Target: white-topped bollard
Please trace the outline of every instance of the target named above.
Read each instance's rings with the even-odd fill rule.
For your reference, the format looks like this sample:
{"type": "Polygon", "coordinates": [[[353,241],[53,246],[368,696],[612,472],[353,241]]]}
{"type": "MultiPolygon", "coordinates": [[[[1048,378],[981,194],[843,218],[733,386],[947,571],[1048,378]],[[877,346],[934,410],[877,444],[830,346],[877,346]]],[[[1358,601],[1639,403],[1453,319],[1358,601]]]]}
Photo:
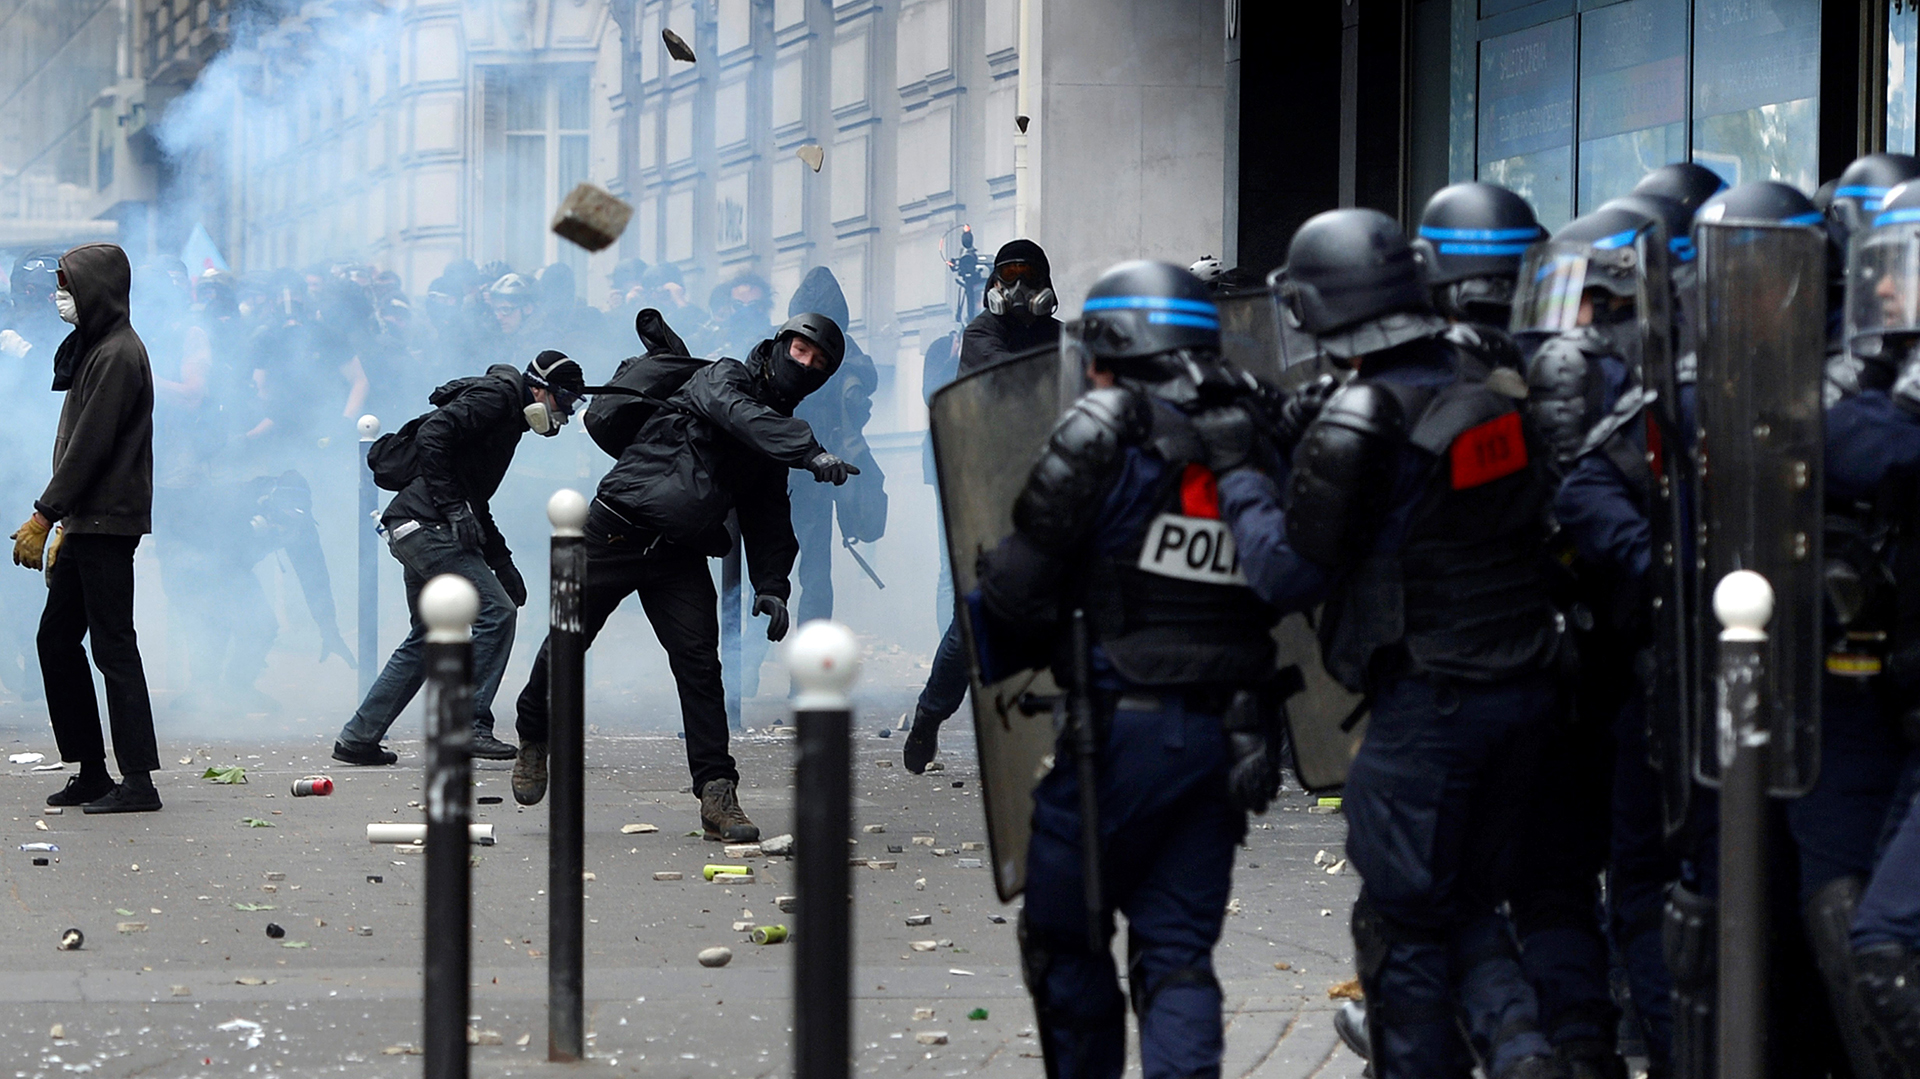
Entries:
{"type": "Polygon", "coordinates": [[[1720,928],[1718,948],[1717,1058],[1722,1075],[1764,1075],[1768,1024],[1767,985],[1769,922],[1768,782],[1773,702],[1769,699],[1767,659],[1770,646],[1767,627],[1774,613],[1775,591],[1763,575],[1745,569],[1727,573],[1714,588],[1713,608],[1720,623],[1716,728],[1720,775],[1720,928]]]}
{"type": "Polygon", "coordinates": [[[426,873],[423,1043],[425,1076],[429,1079],[463,1079],[468,1073],[467,1017],[470,1003],[471,945],[471,869],[469,851],[471,812],[471,744],[473,717],[471,626],[479,611],[479,596],[473,584],[459,575],[443,574],[429,581],[418,596],[419,613],[427,628],[424,651],[427,733],[425,800],[426,818],[426,873]]]}
{"type": "Polygon", "coordinates": [[[584,686],[586,641],[581,618],[582,592],[587,571],[583,531],[589,509],[587,499],[578,491],[563,488],[551,495],[546,509],[552,529],[550,545],[550,617],[547,644],[549,737],[549,1061],[568,1062],[584,1059],[584,686]]]}
{"type": "Polygon", "coordinates": [[[793,703],[798,745],[795,791],[795,853],[797,858],[794,1005],[795,1079],[846,1079],[851,1047],[849,1013],[851,938],[847,844],[851,830],[850,783],[851,689],[860,669],[859,641],[844,624],[814,619],[799,627],[782,650],[796,689],[793,703]]]}
{"type": "Polygon", "coordinates": [[[368,451],[381,432],[381,423],[373,414],[361,416],[356,425],[359,437],[358,492],[358,592],[357,605],[358,627],[358,655],[354,662],[358,673],[358,687],[362,700],[367,695],[379,669],[376,659],[378,633],[378,577],[380,537],[378,531],[378,490],[367,461],[368,451]]]}

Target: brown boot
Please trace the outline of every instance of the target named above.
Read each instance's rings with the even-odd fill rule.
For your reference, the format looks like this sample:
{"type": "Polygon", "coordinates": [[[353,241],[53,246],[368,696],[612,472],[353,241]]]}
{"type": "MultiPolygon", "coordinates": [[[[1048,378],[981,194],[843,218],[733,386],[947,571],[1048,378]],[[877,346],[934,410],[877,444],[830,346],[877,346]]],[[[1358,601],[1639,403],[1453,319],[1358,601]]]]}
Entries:
{"type": "Polygon", "coordinates": [[[525,741],[519,746],[511,776],[511,787],[515,802],[523,806],[538,804],[544,797],[548,783],[547,745],[543,742],[525,741]]]}
{"type": "Polygon", "coordinates": [[[747,843],[759,841],[760,830],[753,824],[739,804],[735,782],[717,778],[706,783],[701,793],[701,818],[706,839],[735,843],[747,843]]]}

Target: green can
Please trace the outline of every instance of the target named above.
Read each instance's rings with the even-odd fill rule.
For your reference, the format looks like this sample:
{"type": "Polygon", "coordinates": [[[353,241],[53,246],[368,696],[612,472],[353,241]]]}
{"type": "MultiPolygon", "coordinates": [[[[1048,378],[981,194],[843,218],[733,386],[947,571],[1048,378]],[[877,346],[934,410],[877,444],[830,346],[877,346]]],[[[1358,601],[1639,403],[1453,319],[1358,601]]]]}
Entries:
{"type": "Polygon", "coordinates": [[[757,945],[765,945],[785,943],[788,939],[789,931],[785,925],[769,925],[756,927],[750,934],[750,941],[757,945]]]}

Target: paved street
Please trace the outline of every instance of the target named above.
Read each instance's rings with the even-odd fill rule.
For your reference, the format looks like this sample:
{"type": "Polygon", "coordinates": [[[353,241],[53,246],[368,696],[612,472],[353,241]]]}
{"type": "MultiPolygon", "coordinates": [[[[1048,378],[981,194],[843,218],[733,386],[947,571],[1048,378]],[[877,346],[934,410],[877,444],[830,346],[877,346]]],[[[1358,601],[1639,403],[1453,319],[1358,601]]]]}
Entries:
{"type": "MultiPolygon", "coordinates": [[[[9,763],[0,778],[7,922],[0,940],[0,1075],[45,1076],[401,1075],[416,1072],[423,903],[422,856],[364,841],[367,822],[420,820],[421,744],[399,741],[400,767],[358,770],[332,764],[316,741],[169,743],[163,727],[163,814],[125,817],[43,816],[41,801],[69,775],[9,763]],[[290,798],[291,780],[321,771],[339,785],[331,798],[290,798]],[[220,786],[197,777],[210,765],[244,765],[246,785],[220,786]],[[86,933],[81,951],[55,949],[68,926],[86,933]],[[21,843],[57,844],[41,868],[21,843]]],[[[788,1071],[792,948],[752,945],[734,923],[787,923],[773,899],[794,890],[790,862],[762,860],[753,885],[722,887],[698,879],[720,848],[697,837],[697,804],[686,787],[682,743],[668,734],[590,736],[587,806],[587,991],[592,1069],[648,1076],[770,1075],[788,1071]],[[700,968],[695,953],[718,944],[735,953],[725,969],[700,968]],[[656,825],[657,833],[621,834],[633,823],[656,825]],[[681,871],[681,881],[655,881],[657,871],[681,871]]],[[[984,840],[970,732],[950,724],[940,772],[913,777],[898,766],[900,738],[878,739],[884,713],[864,710],[855,747],[856,856],[895,860],[895,869],[856,868],[856,1052],[860,1074],[1041,1074],[1014,942],[1013,908],[998,904],[986,868],[961,868],[961,843],[984,840]],[[932,915],[929,927],[907,927],[912,914],[932,915]],[[929,1032],[945,1032],[946,1044],[920,1044],[929,1032]]],[[[1358,878],[1315,867],[1316,852],[1339,853],[1344,819],[1306,812],[1313,800],[1295,791],[1255,825],[1236,871],[1236,909],[1216,958],[1228,999],[1227,1076],[1357,1077],[1361,1065],[1334,1037],[1327,989],[1352,973],[1346,915],[1358,878]]],[[[474,1072],[486,1076],[558,1073],[545,1059],[546,810],[513,806],[506,762],[478,762],[475,795],[504,801],[476,807],[476,819],[497,825],[499,845],[474,850],[474,1072]]],[[[739,743],[744,804],[768,836],[791,830],[791,737],[763,726],[739,743]]],[[[57,759],[50,738],[26,708],[0,718],[0,744],[57,759]]],[[[778,710],[767,704],[748,719],[768,723],[778,710]]]]}

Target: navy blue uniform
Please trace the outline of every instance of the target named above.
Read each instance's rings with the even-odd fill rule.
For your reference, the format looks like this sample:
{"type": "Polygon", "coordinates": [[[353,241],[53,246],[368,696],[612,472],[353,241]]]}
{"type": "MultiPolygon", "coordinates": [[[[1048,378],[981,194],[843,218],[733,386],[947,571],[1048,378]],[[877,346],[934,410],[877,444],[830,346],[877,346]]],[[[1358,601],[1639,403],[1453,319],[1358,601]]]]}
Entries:
{"type": "MultiPolygon", "coordinates": [[[[1367,998],[1374,1071],[1381,1079],[1464,1075],[1472,1065],[1458,1026],[1461,1017],[1489,1074],[1499,1076],[1523,1059],[1552,1051],[1537,1027],[1536,996],[1522,974],[1500,903],[1506,898],[1517,834],[1557,692],[1548,670],[1557,637],[1544,588],[1526,566],[1539,553],[1537,523],[1461,542],[1434,517],[1447,511],[1446,478],[1451,456],[1454,496],[1471,501],[1478,483],[1461,479],[1460,441],[1444,439],[1421,448],[1428,418],[1464,387],[1477,407],[1490,408],[1487,391],[1462,382],[1446,348],[1428,338],[1366,357],[1359,380],[1406,402],[1407,434],[1387,451],[1385,514],[1348,565],[1306,558],[1273,482],[1253,472],[1235,472],[1221,481],[1223,516],[1232,525],[1245,574],[1257,594],[1282,610],[1300,610],[1325,597],[1323,644],[1330,672],[1371,694],[1372,718],[1347,782],[1348,856],[1364,880],[1353,918],[1357,960],[1367,998]],[[1368,609],[1391,612],[1402,633],[1392,640],[1365,616],[1368,609]]],[[[1477,488],[1523,518],[1545,498],[1544,483],[1523,469],[1477,488]]],[[[1296,474],[1319,454],[1315,434],[1342,405],[1336,396],[1294,453],[1296,474]]],[[[1510,406],[1492,422],[1520,425],[1510,406]]],[[[1297,475],[1291,506],[1301,507],[1297,475]]]]}

